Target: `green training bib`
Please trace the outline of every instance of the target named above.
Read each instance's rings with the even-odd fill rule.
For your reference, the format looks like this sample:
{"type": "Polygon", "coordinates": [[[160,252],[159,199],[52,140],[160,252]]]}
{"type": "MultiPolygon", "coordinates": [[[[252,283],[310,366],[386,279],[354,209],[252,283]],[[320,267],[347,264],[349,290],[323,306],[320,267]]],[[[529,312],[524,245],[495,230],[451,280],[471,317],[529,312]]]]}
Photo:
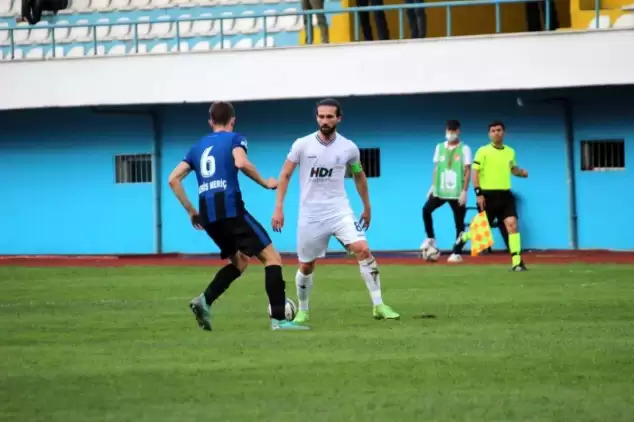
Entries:
{"type": "Polygon", "coordinates": [[[463,167],[463,144],[459,143],[457,147],[453,149],[447,148],[444,142],[437,145],[439,151],[433,192],[434,196],[444,199],[458,199],[463,189],[464,182],[463,177],[464,172],[463,167]]]}

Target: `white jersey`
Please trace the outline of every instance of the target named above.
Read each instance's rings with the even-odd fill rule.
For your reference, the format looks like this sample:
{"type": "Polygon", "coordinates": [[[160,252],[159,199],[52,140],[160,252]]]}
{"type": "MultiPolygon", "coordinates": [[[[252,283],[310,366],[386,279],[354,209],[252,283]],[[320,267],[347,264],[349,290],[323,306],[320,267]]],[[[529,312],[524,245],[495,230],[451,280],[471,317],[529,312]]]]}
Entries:
{"type": "Polygon", "coordinates": [[[300,198],[299,221],[313,221],[340,215],[353,214],[345,189],[344,180],[348,166],[360,162],[360,152],[355,143],[338,133],[335,134],[335,138],[328,144],[323,143],[319,137],[319,131],[298,139],[293,143],[287,159],[299,165],[300,198]]]}

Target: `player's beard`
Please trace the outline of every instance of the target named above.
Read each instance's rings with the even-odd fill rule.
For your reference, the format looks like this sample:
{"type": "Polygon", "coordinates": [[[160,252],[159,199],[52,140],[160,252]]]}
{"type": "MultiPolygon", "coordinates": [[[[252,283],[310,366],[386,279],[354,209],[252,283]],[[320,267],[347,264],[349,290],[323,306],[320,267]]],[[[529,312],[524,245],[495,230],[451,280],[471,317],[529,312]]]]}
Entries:
{"type": "Polygon", "coordinates": [[[330,126],[326,125],[322,125],[319,130],[324,137],[328,137],[332,135],[336,130],[336,125],[330,126]]]}

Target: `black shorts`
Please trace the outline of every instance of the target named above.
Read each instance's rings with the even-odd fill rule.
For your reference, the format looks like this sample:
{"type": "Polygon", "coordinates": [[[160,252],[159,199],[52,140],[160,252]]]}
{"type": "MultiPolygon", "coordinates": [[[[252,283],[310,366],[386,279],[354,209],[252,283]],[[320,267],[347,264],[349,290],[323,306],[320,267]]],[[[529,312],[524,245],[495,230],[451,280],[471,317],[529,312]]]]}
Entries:
{"type": "Polygon", "coordinates": [[[515,198],[511,191],[507,190],[492,190],[488,191],[482,191],[485,199],[485,211],[490,224],[497,219],[500,223],[505,219],[509,217],[517,217],[516,203],[515,198]]]}
{"type": "Polygon", "coordinates": [[[246,212],[244,215],[232,218],[221,219],[210,223],[205,226],[205,230],[209,236],[220,249],[221,258],[224,259],[231,257],[239,251],[250,257],[257,255],[272,242],[268,234],[261,224],[246,212]]]}

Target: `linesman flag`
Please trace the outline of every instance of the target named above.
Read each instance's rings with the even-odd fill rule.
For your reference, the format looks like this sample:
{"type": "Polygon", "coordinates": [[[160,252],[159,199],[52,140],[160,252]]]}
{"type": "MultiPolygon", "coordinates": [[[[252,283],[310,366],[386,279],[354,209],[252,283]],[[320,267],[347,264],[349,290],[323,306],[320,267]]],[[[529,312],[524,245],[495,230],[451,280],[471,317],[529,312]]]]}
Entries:
{"type": "Polygon", "coordinates": [[[494,243],[490,226],[485,212],[479,212],[473,219],[469,227],[471,246],[471,256],[476,256],[493,245],[494,243]]]}

